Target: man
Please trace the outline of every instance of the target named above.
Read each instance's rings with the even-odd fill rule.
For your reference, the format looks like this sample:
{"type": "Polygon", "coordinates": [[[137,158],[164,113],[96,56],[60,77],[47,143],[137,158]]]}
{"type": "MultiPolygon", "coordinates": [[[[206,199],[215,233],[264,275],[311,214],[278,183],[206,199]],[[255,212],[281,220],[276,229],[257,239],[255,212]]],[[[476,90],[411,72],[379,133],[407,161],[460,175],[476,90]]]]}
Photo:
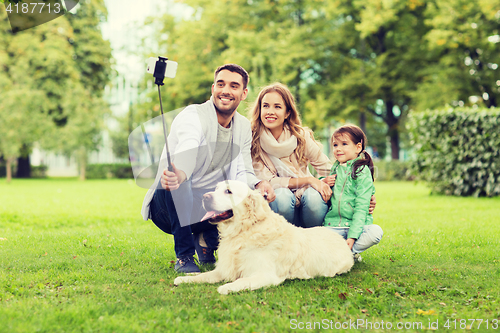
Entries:
{"type": "Polygon", "coordinates": [[[174,236],[175,249],[177,260],[175,266],[176,271],[184,273],[196,273],[200,272],[193,259],[196,250],[200,264],[215,263],[214,253],[218,245],[218,232],[216,226],[200,221],[205,212],[201,205],[203,194],[214,190],[217,183],[227,179],[244,181],[252,188],[258,188],[270,203],[276,198],[272,186],[266,181],[260,181],[255,175],[252,165],[250,150],[252,137],[250,123],[247,119],[236,111],[241,101],[247,98],[248,73],[240,66],[233,64],[228,64],[218,68],[215,72],[211,99],[203,104],[188,106],[174,119],[168,139],[168,147],[172,157],[172,171],[167,170],[166,149],[164,149],[154,184],[147,193],[143,203],[142,214],[145,220],[151,219],[161,230],[174,236]]]}

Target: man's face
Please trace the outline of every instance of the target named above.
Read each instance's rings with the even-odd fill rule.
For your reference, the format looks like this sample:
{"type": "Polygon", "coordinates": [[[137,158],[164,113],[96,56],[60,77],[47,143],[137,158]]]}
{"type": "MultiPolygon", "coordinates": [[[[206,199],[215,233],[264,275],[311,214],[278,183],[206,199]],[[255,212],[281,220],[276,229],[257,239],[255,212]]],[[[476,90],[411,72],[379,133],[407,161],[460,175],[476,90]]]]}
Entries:
{"type": "Polygon", "coordinates": [[[232,114],[237,108],[241,101],[246,99],[248,91],[248,89],[243,87],[243,79],[241,75],[237,73],[226,70],[222,70],[217,75],[215,82],[212,86],[212,91],[213,101],[218,112],[228,115],[232,114]]]}

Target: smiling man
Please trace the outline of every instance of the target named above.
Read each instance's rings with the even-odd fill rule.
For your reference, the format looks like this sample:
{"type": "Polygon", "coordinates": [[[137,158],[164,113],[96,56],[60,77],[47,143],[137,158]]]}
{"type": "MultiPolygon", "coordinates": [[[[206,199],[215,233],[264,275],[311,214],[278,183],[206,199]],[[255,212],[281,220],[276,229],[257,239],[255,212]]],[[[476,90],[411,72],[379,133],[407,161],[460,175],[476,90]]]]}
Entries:
{"type": "Polygon", "coordinates": [[[173,171],[167,170],[166,149],[164,149],[154,184],[147,193],[143,203],[142,214],[145,220],[151,219],[161,230],[174,236],[174,246],[177,259],[175,266],[176,271],[184,273],[196,273],[200,272],[194,261],[194,254],[197,253],[200,264],[215,263],[214,253],[218,245],[218,234],[216,226],[206,222],[199,222],[206,213],[202,206],[202,197],[206,193],[214,190],[218,182],[229,179],[242,181],[266,194],[267,199],[270,203],[276,198],[272,186],[266,181],[260,181],[255,175],[252,165],[250,150],[252,138],[250,123],[246,118],[237,112],[238,105],[247,97],[248,74],[240,65],[228,64],[218,68],[215,72],[211,99],[203,104],[191,105],[185,108],[173,121],[168,139],[169,150],[172,155],[173,171]]]}

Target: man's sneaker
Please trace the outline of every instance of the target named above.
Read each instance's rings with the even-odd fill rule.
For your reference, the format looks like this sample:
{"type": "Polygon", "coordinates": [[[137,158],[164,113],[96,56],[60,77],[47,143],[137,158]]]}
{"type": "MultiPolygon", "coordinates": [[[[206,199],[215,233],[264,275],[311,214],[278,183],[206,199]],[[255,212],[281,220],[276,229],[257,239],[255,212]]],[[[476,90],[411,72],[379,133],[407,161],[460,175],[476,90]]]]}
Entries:
{"type": "Polygon", "coordinates": [[[178,258],[175,265],[175,270],[179,273],[184,273],[189,274],[196,273],[200,273],[200,271],[197,265],[195,264],[194,257],[186,257],[184,258],[178,258]]]}
{"type": "Polygon", "coordinates": [[[215,264],[216,260],[214,254],[214,250],[211,249],[207,247],[205,242],[203,238],[203,233],[197,233],[199,234],[194,234],[195,249],[198,256],[198,260],[201,265],[214,264],[215,264]]]}
{"type": "Polygon", "coordinates": [[[354,261],[355,262],[361,262],[362,260],[362,258],[359,253],[357,253],[353,255],[354,261]]]}

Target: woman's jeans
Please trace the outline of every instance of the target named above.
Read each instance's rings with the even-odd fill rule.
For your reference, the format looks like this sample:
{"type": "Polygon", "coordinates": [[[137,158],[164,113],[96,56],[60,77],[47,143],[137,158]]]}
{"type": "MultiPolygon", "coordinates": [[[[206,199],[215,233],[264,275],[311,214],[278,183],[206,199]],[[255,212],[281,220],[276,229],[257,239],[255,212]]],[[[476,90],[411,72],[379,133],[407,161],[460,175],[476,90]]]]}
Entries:
{"type": "MultiPolygon", "coordinates": [[[[372,223],[371,225],[365,225],[362,233],[358,239],[354,243],[352,250],[354,254],[362,252],[374,245],[379,243],[383,235],[383,231],[381,227],[372,223]]],[[[338,228],[326,227],[329,229],[337,233],[347,240],[347,236],[348,234],[349,228],[338,228]]]]}
{"type": "Polygon", "coordinates": [[[206,211],[202,207],[202,201],[203,195],[210,190],[194,189],[191,186],[191,181],[185,181],[175,192],[175,204],[171,192],[164,190],[159,183],[150,205],[150,217],[157,227],[163,231],[174,236],[174,247],[177,258],[192,257],[195,253],[193,234],[204,232],[202,236],[210,249],[216,250],[218,246],[218,231],[216,226],[211,224],[206,221],[198,223],[206,211]],[[182,214],[180,217],[182,221],[187,221],[180,224],[178,213],[182,214]]]}
{"type": "Polygon", "coordinates": [[[323,225],[324,218],[328,209],[328,205],[324,202],[320,193],[310,186],[304,193],[300,200],[300,205],[296,207],[296,198],[294,193],[288,188],[281,188],[275,189],[276,199],[269,204],[273,211],[285,217],[286,220],[294,225],[306,228],[319,226],[323,225]]]}

